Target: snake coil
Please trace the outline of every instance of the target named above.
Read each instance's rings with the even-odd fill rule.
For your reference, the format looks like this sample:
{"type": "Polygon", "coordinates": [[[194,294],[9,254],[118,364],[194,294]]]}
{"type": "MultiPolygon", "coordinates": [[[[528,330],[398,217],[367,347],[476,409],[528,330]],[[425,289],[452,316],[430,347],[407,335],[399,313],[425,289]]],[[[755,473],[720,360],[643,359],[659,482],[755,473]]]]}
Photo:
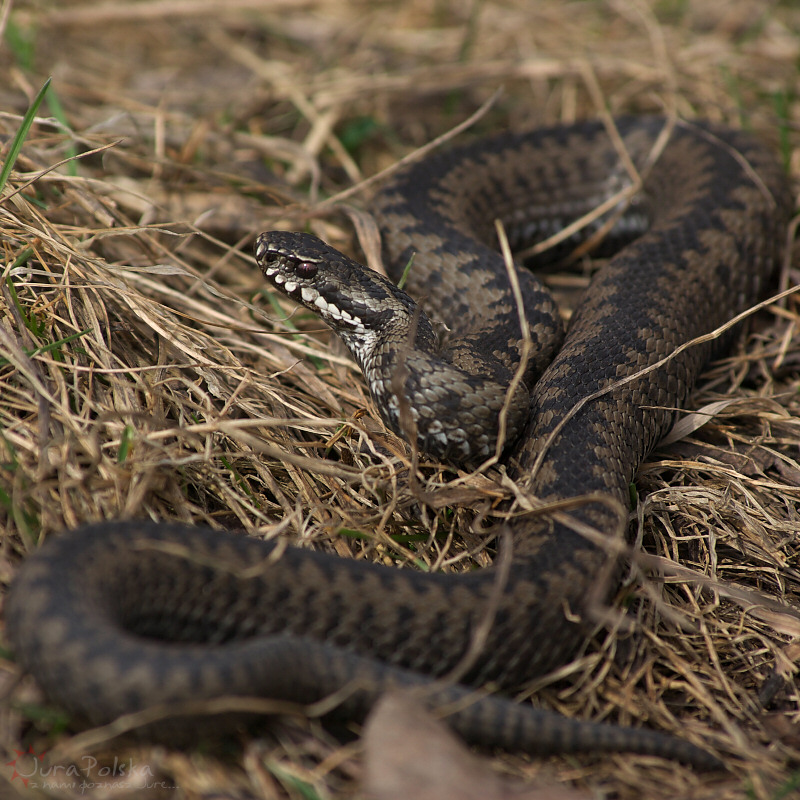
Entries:
{"type": "Polygon", "coordinates": [[[420,450],[449,461],[473,466],[495,451],[501,411],[507,415],[510,467],[523,488],[545,502],[600,494],[609,501],[588,501],[568,515],[518,515],[511,524],[511,554],[506,573],[495,567],[468,574],[421,574],[290,548],[276,559],[273,544],[207,530],[145,522],[106,522],[59,536],[25,561],[6,601],[7,636],[21,663],[55,701],[90,723],[100,724],[145,705],[257,694],[308,703],[350,686],[338,713],[359,717],[390,687],[420,687],[430,703],[459,706],[448,721],[471,741],[538,753],[586,750],[633,750],[717,767],[715,757],[668,734],[574,721],[494,696],[467,703],[471,687],[493,682],[509,689],[566,662],[584,636],[575,621],[610,560],[601,538],[618,533],[630,482],[643,458],[665,433],[705,362],[724,341],[679,347],[721,325],[759,298],[771,277],[783,241],[791,204],[784,175],[771,154],[748,135],[707,125],[677,124],[663,153],[653,153],[663,120],[618,119],[617,133],[645,181],[619,219],[602,218],[620,238],[642,233],[597,272],[563,339],[554,303],[532,275],[519,273],[526,325],[538,349],[521,369],[522,326],[504,263],[493,248],[493,219],[502,219],[515,248],[542,239],[634,182],[634,177],[600,122],[504,135],[427,159],[401,174],[375,201],[386,262],[394,277],[415,254],[408,289],[448,331],[444,344],[408,296],[311,237],[264,233],[256,244],[257,261],[274,287],[319,312],[343,337],[364,369],[377,404],[394,429],[406,429],[401,408],[407,403],[420,450]],[[461,685],[434,682],[459,666],[489,608],[494,622],[461,685]],[[507,389],[516,370],[522,379],[516,392],[507,389]]]}

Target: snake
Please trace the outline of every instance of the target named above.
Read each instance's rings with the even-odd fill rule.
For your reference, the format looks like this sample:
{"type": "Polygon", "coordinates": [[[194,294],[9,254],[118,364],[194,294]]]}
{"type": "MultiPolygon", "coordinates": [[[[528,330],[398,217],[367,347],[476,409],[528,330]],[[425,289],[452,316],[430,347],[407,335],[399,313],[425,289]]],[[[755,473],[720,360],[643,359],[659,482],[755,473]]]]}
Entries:
{"type": "Polygon", "coordinates": [[[509,507],[498,535],[498,554],[493,565],[465,573],[389,567],[207,528],[147,520],[105,520],[52,537],[23,561],[5,602],[6,636],[20,665],[77,724],[101,725],[144,707],[178,709],[220,698],[273,698],[307,707],[334,695],[330,714],[359,722],[388,690],[412,691],[472,744],[538,754],[624,751],[675,759],[706,769],[722,763],[705,748],[663,731],[571,719],[513,698],[510,694],[569,661],[585,641],[597,606],[610,602],[619,583],[619,557],[637,467],[669,429],[707,361],[728,348],[736,326],[719,331],[764,295],[780,260],[792,205],[784,171],[771,149],[749,134],[710,123],[627,117],[499,134],[426,156],[401,170],[376,194],[371,210],[381,234],[381,253],[389,278],[368,269],[306,232],[264,232],[255,241],[255,258],[269,285],[318,314],[339,334],[363,370],[377,409],[420,457],[454,470],[473,470],[497,456],[527,502],[509,507]],[[565,330],[550,291],[521,263],[510,272],[497,219],[513,252],[534,252],[533,263],[609,244],[615,253],[602,259],[565,330]],[[564,230],[559,246],[538,256],[535,245],[564,230]]]}

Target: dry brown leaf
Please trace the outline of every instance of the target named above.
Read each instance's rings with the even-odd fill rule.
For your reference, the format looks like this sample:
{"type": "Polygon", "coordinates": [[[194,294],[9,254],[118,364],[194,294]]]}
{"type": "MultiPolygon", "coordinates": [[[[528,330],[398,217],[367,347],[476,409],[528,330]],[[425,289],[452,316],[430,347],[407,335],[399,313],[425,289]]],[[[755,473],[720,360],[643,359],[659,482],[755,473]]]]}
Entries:
{"type": "Polygon", "coordinates": [[[588,795],[562,786],[534,786],[500,776],[491,770],[488,760],[472,752],[440,721],[436,719],[414,698],[406,693],[397,692],[384,696],[370,714],[364,729],[365,768],[364,795],[371,800],[522,800],[588,800],[588,795]]]}

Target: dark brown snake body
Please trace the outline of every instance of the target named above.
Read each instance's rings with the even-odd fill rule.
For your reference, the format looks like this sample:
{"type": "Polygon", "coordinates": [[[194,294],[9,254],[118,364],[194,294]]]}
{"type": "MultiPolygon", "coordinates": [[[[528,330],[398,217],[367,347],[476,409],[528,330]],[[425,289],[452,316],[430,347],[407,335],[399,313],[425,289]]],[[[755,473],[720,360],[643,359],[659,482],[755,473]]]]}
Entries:
{"type": "MultiPolygon", "coordinates": [[[[771,154],[746,135],[704,126],[678,125],[652,167],[647,161],[663,120],[619,120],[624,148],[647,179],[630,210],[613,225],[620,236],[648,229],[600,270],[570,324],[565,342],[549,366],[535,353],[522,377],[527,387],[506,399],[505,387],[519,362],[520,318],[502,259],[490,248],[493,218],[502,218],[515,247],[545,237],[629,183],[630,174],[603,125],[593,123],[505,136],[425,160],[399,176],[376,200],[387,265],[397,274],[415,252],[408,290],[451,329],[443,363],[432,360],[438,348],[426,317],[395,293],[389,313],[376,301],[391,293],[381,281],[339,296],[339,279],[352,263],[312,239],[271,233],[259,237],[255,254],[265,274],[282,291],[326,313],[362,362],[382,412],[396,429],[416,429],[419,447],[446,461],[476,464],[494,451],[500,411],[506,403],[510,467],[520,483],[543,502],[603,494],[566,514],[520,515],[510,523],[510,559],[502,566],[467,574],[421,574],[290,548],[279,555],[271,543],[200,529],[146,522],[104,523],[58,537],[24,563],[6,603],[7,636],[17,655],[52,699],[92,724],[102,723],[146,705],[229,695],[278,697],[307,704],[348,686],[338,712],[359,718],[390,686],[425,687],[428,703],[460,706],[447,719],[470,741],[539,753],[585,750],[633,750],[713,766],[715,759],[692,745],[661,733],[572,721],[497,697],[468,700],[469,686],[515,687],[567,661],[585,634],[572,615],[583,613],[587,597],[606,600],[614,582],[598,583],[609,563],[608,551],[584,529],[611,536],[622,530],[630,483],[642,459],[664,434],[719,340],[687,348],[645,376],[623,381],[740,313],[764,293],[784,240],[790,202],[784,175],[771,154]],[[456,686],[431,681],[459,668],[486,614],[493,614],[485,641],[456,686]],[[391,325],[397,314],[407,316],[404,326],[376,345],[371,325],[391,325]],[[474,394],[465,402],[444,389],[461,382],[474,394]],[[392,399],[396,386],[404,387],[406,400],[392,399]],[[492,390],[469,376],[476,370],[492,390]]],[[[552,302],[535,281],[521,273],[532,340],[548,349],[559,339],[552,302]]]]}

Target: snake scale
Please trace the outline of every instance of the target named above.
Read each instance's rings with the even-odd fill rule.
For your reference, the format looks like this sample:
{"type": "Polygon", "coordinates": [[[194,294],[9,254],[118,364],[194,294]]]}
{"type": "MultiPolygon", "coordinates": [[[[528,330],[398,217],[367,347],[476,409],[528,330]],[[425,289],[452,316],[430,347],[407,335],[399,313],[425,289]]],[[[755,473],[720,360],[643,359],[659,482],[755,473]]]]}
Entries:
{"type": "Polygon", "coordinates": [[[535,753],[627,750],[676,758],[704,767],[719,765],[713,755],[667,734],[571,720],[495,695],[475,695],[472,687],[514,688],[568,661],[583,639],[586,599],[607,600],[615,587],[606,540],[622,531],[630,483],[641,461],[667,430],[705,362],[723,345],[725,337],[680,350],[679,346],[720,326],[763,295],[781,250],[791,206],[785,175],[769,151],[746,134],[703,124],[677,123],[665,148],[655,147],[664,120],[627,117],[616,122],[617,142],[599,121],[498,136],[427,158],[402,172],[374,200],[387,267],[395,280],[413,254],[408,289],[446,329],[442,345],[426,315],[405,295],[309,235],[270,233],[258,237],[255,256],[268,280],[282,292],[313,308],[335,327],[364,368],[377,403],[390,426],[413,435],[421,451],[454,464],[475,465],[494,451],[503,411],[508,469],[524,489],[544,502],[590,496],[568,512],[515,515],[509,523],[504,564],[466,574],[422,573],[343,559],[211,530],[145,521],[104,522],[56,537],[23,563],[6,601],[6,634],[21,664],[53,699],[82,721],[97,725],[148,705],[231,696],[266,696],[309,704],[342,689],[336,713],[360,720],[382,692],[392,687],[417,687],[433,706],[449,707],[449,723],[472,742],[535,753]],[[493,219],[501,218],[515,249],[544,238],[633,183],[624,152],[645,179],[629,205],[611,200],[608,213],[590,227],[589,234],[607,222],[612,237],[631,241],[597,272],[562,341],[554,303],[531,273],[519,271],[525,316],[536,349],[525,365],[516,392],[507,387],[521,360],[521,318],[503,261],[494,247],[493,219]],[[484,619],[491,621],[477,656],[467,661],[456,685],[441,679],[460,666],[484,619]],[[672,354],[671,358],[638,378],[632,376],[672,354]]]}

